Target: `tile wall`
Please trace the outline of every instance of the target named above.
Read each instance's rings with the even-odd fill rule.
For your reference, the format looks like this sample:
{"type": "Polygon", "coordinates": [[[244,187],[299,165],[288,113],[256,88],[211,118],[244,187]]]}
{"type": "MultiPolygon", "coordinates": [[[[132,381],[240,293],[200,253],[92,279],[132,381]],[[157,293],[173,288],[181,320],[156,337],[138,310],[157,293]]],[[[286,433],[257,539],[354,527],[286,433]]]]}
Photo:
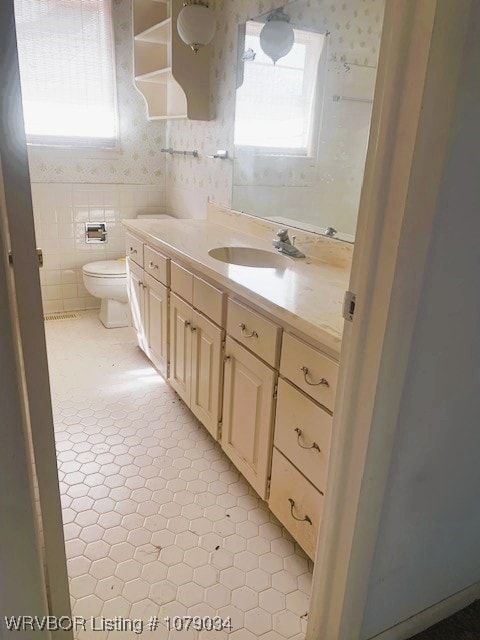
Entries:
{"type": "Polygon", "coordinates": [[[42,248],[44,256],[44,268],[40,271],[44,313],[61,311],[82,310],[99,306],[99,300],[89,296],[83,284],[82,267],[89,262],[124,257],[124,232],[121,220],[128,218],[134,218],[139,214],[160,214],[165,212],[165,187],[146,185],[87,184],[65,183],[32,183],[32,192],[37,245],[42,248]],[[85,225],[86,221],[107,222],[108,241],[104,244],[85,244],[85,225]]]}

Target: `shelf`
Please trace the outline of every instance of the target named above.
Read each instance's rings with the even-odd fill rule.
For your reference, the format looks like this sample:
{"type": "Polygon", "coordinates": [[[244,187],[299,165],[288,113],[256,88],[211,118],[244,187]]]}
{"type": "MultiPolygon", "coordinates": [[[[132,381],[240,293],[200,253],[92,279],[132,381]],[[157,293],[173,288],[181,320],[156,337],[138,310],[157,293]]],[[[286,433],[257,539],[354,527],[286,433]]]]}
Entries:
{"type": "Polygon", "coordinates": [[[135,36],[136,41],[146,42],[160,44],[169,44],[171,37],[171,18],[167,18],[166,20],[152,26],[135,36]]]}
{"type": "Polygon", "coordinates": [[[183,0],[132,0],[133,24],[134,85],[145,100],[148,120],[162,120],[188,118],[195,120],[210,120],[210,51],[207,46],[194,55],[189,47],[181,40],[176,27],[177,21],[184,4],[183,0]]]}
{"type": "Polygon", "coordinates": [[[143,74],[135,77],[135,82],[145,82],[159,84],[165,84],[173,81],[172,70],[170,66],[166,68],[162,69],[143,74]]]}
{"type": "Polygon", "coordinates": [[[178,115],[166,114],[168,115],[150,116],[149,115],[148,120],[151,121],[174,120],[175,119],[187,119],[187,115],[186,114],[178,115]]]}

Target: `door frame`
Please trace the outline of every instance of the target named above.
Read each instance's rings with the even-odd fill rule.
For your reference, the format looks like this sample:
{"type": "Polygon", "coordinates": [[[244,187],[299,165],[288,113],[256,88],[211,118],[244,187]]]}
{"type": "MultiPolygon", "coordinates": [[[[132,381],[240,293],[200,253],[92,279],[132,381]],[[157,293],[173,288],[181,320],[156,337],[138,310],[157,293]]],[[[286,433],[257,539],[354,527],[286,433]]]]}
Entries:
{"type": "MultiPolygon", "coordinates": [[[[306,640],[360,640],[370,574],[393,447],[399,407],[406,374],[408,356],[444,165],[449,148],[456,93],[464,51],[471,0],[427,0],[409,2],[386,0],[385,14],[370,137],[351,275],[350,288],[357,296],[354,322],[345,324],[333,429],[333,437],[323,519],[318,543],[306,640]]],[[[405,638],[424,629],[442,618],[443,608],[410,619],[408,627],[394,631],[388,638],[405,638]]]]}
{"type": "MultiPolygon", "coordinates": [[[[48,614],[59,617],[71,614],[56,454],[39,272],[39,260],[37,255],[27,149],[22,107],[13,0],[3,0],[0,4],[0,114],[0,190],[1,260],[5,262],[6,270],[0,274],[1,287],[5,286],[9,296],[8,306],[0,309],[1,314],[9,314],[14,333],[12,337],[17,366],[9,372],[19,375],[19,400],[22,406],[23,420],[21,427],[25,435],[25,448],[30,460],[30,473],[35,489],[32,495],[36,508],[35,527],[40,534],[39,551],[43,563],[44,593],[48,614]]],[[[16,530],[19,540],[30,537],[31,531],[16,530]]],[[[71,631],[58,631],[53,634],[68,638],[73,637],[71,631]]],[[[30,614],[28,610],[20,610],[18,606],[15,613],[30,614]]],[[[3,334],[1,339],[8,343],[9,337],[3,334]]],[[[12,395],[12,406],[16,401],[12,395]]],[[[22,563],[22,555],[17,556],[22,563]]]]}

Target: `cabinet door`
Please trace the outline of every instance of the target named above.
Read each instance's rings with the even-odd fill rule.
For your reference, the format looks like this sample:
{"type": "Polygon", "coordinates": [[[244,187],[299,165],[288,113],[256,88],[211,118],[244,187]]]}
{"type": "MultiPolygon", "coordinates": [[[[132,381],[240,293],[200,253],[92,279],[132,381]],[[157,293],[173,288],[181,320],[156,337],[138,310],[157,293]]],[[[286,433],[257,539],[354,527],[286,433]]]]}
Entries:
{"type": "Polygon", "coordinates": [[[171,385],[188,406],[190,403],[191,371],[191,356],[192,334],[191,330],[193,315],[193,309],[187,304],[174,294],[171,294],[170,303],[170,373],[169,380],[171,385]]]}
{"type": "Polygon", "coordinates": [[[137,335],[137,340],[139,345],[142,350],[147,351],[147,336],[146,325],[145,302],[145,296],[144,271],[129,258],[127,260],[127,288],[133,324],[137,335]]]}
{"type": "Polygon", "coordinates": [[[270,468],[273,430],[272,423],[274,403],[274,393],[276,378],[276,372],[227,336],[223,412],[222,445],[225,452],[243,475],[258,493],[262,499],[266,499],[268,477],[270,468]]]}
{"type": "Polygon", "coordinates": [[[218,439],[218,428],[221,412],[222,348],[223,331],[202,315],[194,310],[192,329],[192,371],[190,409],[203,424],[214,438],[218,439]]]}
{"type": "Polygon", "coordinates": [[[146,301],[147,335],[148,349],[147,354],[155,366],[164,377],[167,375],[168,355],[168,292],[165,286],[147,274],[145,274],[146,290],[146,301]]]}

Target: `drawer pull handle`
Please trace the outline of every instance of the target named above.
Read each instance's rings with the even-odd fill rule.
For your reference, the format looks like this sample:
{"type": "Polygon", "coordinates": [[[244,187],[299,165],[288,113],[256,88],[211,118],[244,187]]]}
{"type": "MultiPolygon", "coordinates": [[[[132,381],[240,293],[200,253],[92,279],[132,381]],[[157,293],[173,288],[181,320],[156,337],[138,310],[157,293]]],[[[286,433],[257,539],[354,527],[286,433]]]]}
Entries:
{"type": "Polygon", "coordinates": [[[323,378],[318,382],[312,382],[306,378],[309,376],[309,371],[308,367],[303,366],[300,370],[304,373],[304,378],[306,383],[311,386],[324,386],[328,388],[330,386],[328,381],[327,379],[323,378]]]}
{"type": "Polygon", "coordinates": [[[151,260],[148,267],[153,270],[154,269],[158,269],[158,265],[154,264],[151,260]]]}
{"type": "Polygon", "coordinates": [[[297,433],[297,442],[299,446],[303,449],[309,450],[314,449],[318,451],[318,452],[322,452],[319,446],[316,442],[313,442],[313,444],[309,446],[302,444],[301,440],[303,433],[301,429],[299,428],[295,428],[295,433],[297,433]]]}
{"type": "Polygon", "coordinates": [[[306,522],[310,524],[310,525],[314,525],[311,519],[307,514],[306,516],[302,518],[298,517],[294,514],[295,502],[292,498],[288,498],[289,502],[291,506],[291,516],[292,516],[294,520],[301,522],[306,522]]]}
{"type": "Polygon", "coordinates": [[[257,332],[255,331],[253,331],[249,333],[246,332],[247,328],[245,324],[243,323],[242,322],[239,326],[241,330],[242,336],[246,338],[250,338],[254,337],[257,338],[259,337],[257,332]]]}
{"type": "Polygon", "coordinates": [[[192,333],[197,331],[197,327],[193,326],[191,326],[191,331],[192,333]]]}
{"type": "Polygon", "coordinates": [[[129,252],[130,255],[133,255],[138,253],[137,250],[132,247],[130,247],[129,252]]]}
{"type": "Polygon", "coordinates": [[[185,323],[185,327],[187,328],[191,326],[191,322],[190,321],[186,321],[185,323]]]}

